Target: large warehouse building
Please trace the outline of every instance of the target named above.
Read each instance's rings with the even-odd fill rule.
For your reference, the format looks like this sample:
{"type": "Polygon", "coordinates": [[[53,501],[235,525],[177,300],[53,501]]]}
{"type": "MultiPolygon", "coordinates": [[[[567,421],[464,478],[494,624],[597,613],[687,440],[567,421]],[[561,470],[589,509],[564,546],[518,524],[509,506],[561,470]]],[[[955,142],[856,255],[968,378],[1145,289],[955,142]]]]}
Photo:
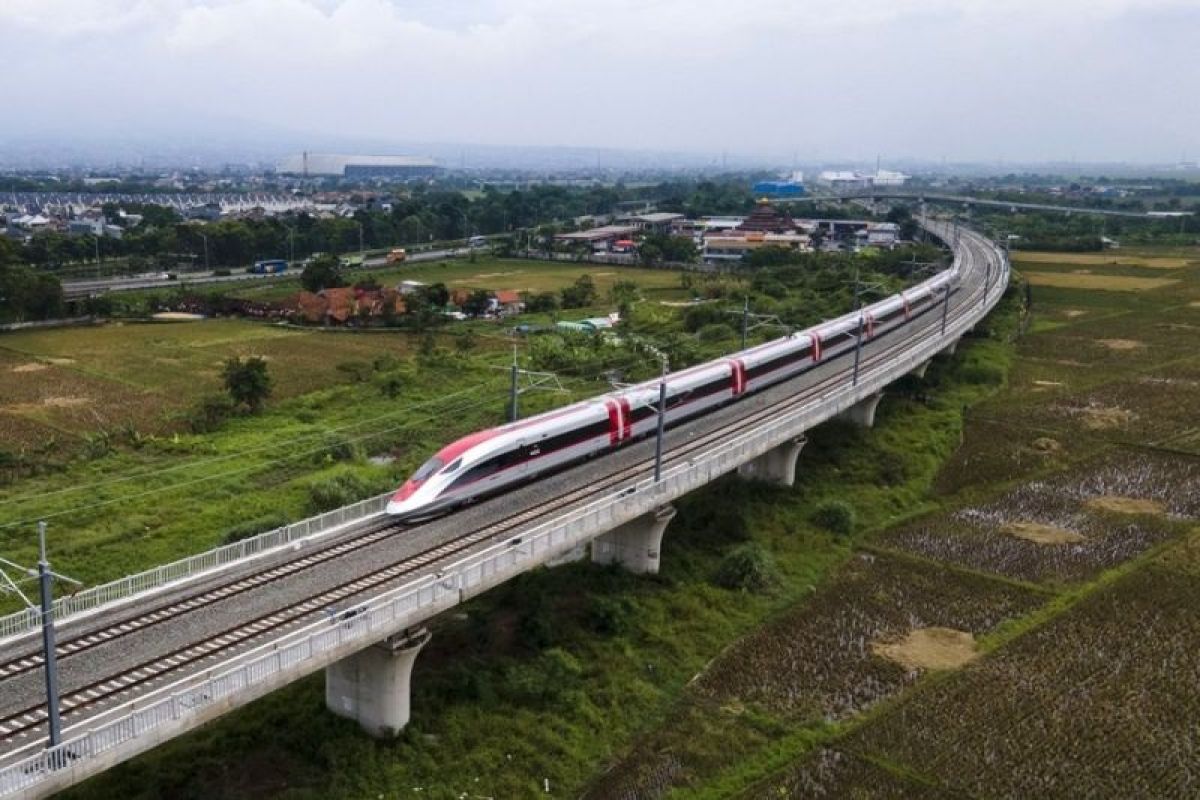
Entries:
{"type": "Polygon", "coordinates": [[[413,178],[426,177],[434,174],[440,169],[430,157],[399,155],[348,155],[303,153],[286,158],[279,166],[280,173],[316,177],[377,178],[413,178]]]}

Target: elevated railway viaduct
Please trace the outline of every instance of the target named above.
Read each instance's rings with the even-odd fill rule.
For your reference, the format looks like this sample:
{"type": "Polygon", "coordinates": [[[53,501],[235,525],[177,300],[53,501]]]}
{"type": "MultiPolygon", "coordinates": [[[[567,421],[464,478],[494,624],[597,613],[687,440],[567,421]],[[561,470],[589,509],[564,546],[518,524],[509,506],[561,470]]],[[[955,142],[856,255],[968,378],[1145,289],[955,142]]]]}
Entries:
{"type": "Polygon", "coordinates": [[[1009,281],[1006,252],[978,234],[945,222],[925,221],[930,232],[951,246],[961,278],[939,313],[922,315],[883,337],[864,343],[856,375],[851,353],[830,359],[796,378],[668,430],[661,478],[654,480],[654,440],[643,441],[437,520],[404,527],[382,513],[384,496],[241,544],[64,598],[58,604],[59,699],[64,727],[61,743],[46,748],[47,720],[36,614],[0,620],[0,797],[42,797],[76,783],[317,670],[326,670],[327,703],[332,712],[356,719],[373,735],[397,731],[408,721],[410,667],[430,635],[423,622],[527,570],[583,556],[641,573],[657,572],[675,499],[727,473],[791,485],[806,431],[837,416],[870,426],[885,386],[911,373],[921,374],[932,357],[953,352],[959,340],[996,305],[1009,281]]]}

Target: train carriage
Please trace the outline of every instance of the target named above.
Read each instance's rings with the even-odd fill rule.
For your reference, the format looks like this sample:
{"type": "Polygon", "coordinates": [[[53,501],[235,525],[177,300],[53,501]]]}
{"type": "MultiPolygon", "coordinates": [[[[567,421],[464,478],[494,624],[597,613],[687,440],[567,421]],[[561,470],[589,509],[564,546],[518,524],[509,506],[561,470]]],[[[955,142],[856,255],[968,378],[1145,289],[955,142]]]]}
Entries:
{"type": "MultiPolygon", "coordinates": [[[[538,476],[616,448],[653,432],[657,427],[660,384],[656,379],[502,427],[472,434],[444,447],[401,486],[387,506],[387,513],[413,519],[428,516],[529,481],[538,476]]],[[[861,334],[864,342],[889,333],[937,307],[947,291],[953,291],[958,271],[953,269],[900,293],[816,327],[666,376],[666,415],[663,423],[668,426],[705,413],[747,394],[792,378],[824,362],[853,351],[861,334]]]]}

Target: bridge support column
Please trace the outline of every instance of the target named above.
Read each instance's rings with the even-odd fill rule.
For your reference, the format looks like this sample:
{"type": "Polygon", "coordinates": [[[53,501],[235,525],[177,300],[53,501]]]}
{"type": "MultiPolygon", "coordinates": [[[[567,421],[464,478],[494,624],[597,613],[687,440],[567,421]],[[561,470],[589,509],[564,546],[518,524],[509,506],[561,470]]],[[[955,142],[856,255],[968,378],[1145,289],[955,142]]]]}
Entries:
{"type": "Polygon", "coordinates": [[[883,396],[883,392],[876,392],[840,413],[839,418],[857,425],[868,428],[873,427],[877,408],[883,396]]]}
{"type": "Polygon", "coordinates": [[[666,527],[676,514],[676,509],[670,505],[664,505],[652,512],[639,516],[592,540],[592,562],[599,564],[619,564],[634,574],[657,574],[659,570],[661,541],[666,527]]]}
{"type": "Polygon", "coordinates": [[[794,485],[797,460],[808,439],[802,436],[784,443],[758,457],[739,466],[737,474],[744,479],[759,480],[777,485],[789,487],[794,485]]]}
{"type": "Polygon", "coordinates": [[[367,733],[376,738],[387,738],[397,735],[410,720],[411,674],[416,657],[432,635],[425,627],[393,636],[328,666],[326,670],[326,707],[336,715],[356,720],[367,733]]]}
{"type": "Polygon", "coordinates": [[[956,352],[957,348],[961,339],[957,338],[950,341],[950,342],[938,355],[953,356],[956,352]]]}
{"type": "Polygon", "coordinates": [[[925,361],[917,367],[912,370],[909,374],[919,379],[923,379],[927,371],[931,361],[925,361]]]}

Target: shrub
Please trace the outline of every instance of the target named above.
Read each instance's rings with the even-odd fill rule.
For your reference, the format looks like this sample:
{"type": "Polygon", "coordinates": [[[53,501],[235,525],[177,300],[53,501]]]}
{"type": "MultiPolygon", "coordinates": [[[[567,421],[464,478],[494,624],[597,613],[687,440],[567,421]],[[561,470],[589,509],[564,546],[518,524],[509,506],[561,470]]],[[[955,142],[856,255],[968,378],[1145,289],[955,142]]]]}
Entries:
{"type": "Polygon", "coordinates": [[[404,380],[398,375],[393,374],[381,377],[377,384],[382,395],[390,399],[394,399],[400,395],[404,387],[404,380]]]}
{"type": "Polygon", "coordinates": [[[758,593],[769,589],[778,582],[779,576],[773,558],[760,544],[749,542],[736,547],[725,556],[718,568],[713,580],[715,584],[724,588],[758,593]]]}
{"type": "Polygon", "coordinates": [[[372,362],[372,368],[377,372],[387,372],[398,368],[403,364],[400,360],[389,354],[385,354],[376,357],[372,362]]]}
{"type": "Polygon", "coordinates": [[[877,463],[879,479],[885,486],[896,486],[901,484],[907,479],[909,471],[908,462],[904,456],[893,451],[886,450],[879,453],[877,457],[877,463]]]}
{"type": "Polygon", "coordinates": [[[195,433],[208,433],[217,429],[221,424],[235,413],[236,405],[232,398],[225,395],[211,395],[201,399],[195,408],[186,415],[186,421],[191,430],[195,433]]]}
{"type": "Polygon", "coordinates": [[[336,367],[337,370],[348,377],[353,382],[360,383],[368,380],[373,370],[373,365],[363,361],[349,361],[340,363],[336,367]]]}
{"type": "Polygon", "coordinates": [[[370,487],[359,477],[351,473],[344,473],[334,477],[316,482],[309,486],[309,506],[313,513],[319,513],[351,504],[370,495],[370,487]]]}
{"type": "Polygon", "coordinates": [[[578,687],[583,673],[582,665],[573,655],[559,648],[548,648],[532,663],[516,664],[509,669],[505,677],[505,693],[512,701],[526,705],[547,704],[559,700],[562,696],[578,687]]]}
{"type": "Polygon", "coordinates": [[[828,500],[823,502],[817,507],[812,516],[813,523],[834,533],[844,535],[850,534],[855,526],[855,512],[852,506],[841,500],[828,500]]]}
{"type": "Polygon", "coordinates": [[[697,337],[700,341],[707,342],[713,342],[729,340],[734,338],[737,334],[729,324],[723,323],[712,323],[704,326],[697,332],[697,337]]]}
{"type": "Polygon", "coordinates": [[[366,455],[362,444],[349,437],[339,434],[329,433],[324,437],[322,449],[316,453],[316,462],[353,461],[360,461],[365,459],[366,455]]]}
{"type": "Polygon", "coordinates": [[[592,632],[603,635],[613,635],[625,632],[633,615],[633,605],[627,598],[600,596],[596,596],[587,612],[586,619],[586,625],[592,632]]]}
{"type": "Polygon", "coordinates": [[[271,395],[273,382],[269,374],[266,361],[262,357],[252,356],[244,360],[235,356],[225,362],[223,370],[224,385],[233,401],[238,404],[244,404],[252,413],[258,411],[266,399],[271,395]]]}
{"type": "Polygon", "coordinates": [[[959,373],[962,380],[967,383],[978,385],[990,385],[997,386],[1002,384],[1004,380],[1004,369],[1000,365],[984,362],[972,362],[962,366],[959,373]]]}
{"type": "Polygon", "coordinates": [[[222,544],[229,544],[249,538],[264,532],[285,526],[289,523],[287,516],[281,513],[273,513],[234,525],[226,530],[222,537],[222,544]]]}

